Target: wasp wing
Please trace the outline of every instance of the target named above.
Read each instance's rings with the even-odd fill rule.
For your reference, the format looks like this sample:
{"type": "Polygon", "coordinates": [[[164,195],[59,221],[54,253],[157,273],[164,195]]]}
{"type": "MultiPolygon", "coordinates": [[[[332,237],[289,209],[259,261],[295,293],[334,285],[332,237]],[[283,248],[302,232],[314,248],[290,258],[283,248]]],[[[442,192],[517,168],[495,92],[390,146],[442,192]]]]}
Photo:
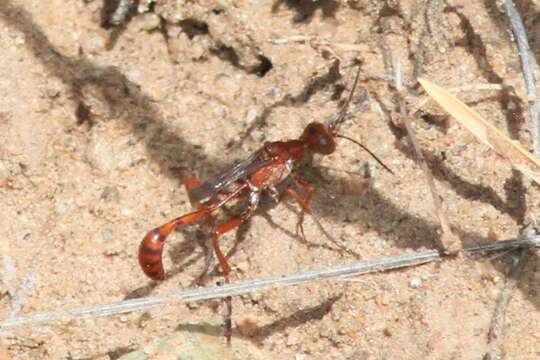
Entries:
{"type": "Polygon", "coordinates": [[[190,197],[193,202],[204,202],[220,191],[224,189],[236,181],[244,179],[252,173],[262,168],[270,163],[271,159],[263,157],[264,147],[255,152],[244,160],[239,162],[211,180],[204,183],[190,192],[190,197]]]}

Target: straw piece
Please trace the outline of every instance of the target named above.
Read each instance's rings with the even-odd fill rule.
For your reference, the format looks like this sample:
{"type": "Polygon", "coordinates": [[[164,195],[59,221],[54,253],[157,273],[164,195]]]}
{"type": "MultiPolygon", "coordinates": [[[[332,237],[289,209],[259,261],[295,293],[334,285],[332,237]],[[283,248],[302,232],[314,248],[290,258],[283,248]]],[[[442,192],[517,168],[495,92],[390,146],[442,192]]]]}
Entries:
{"type": "MultiPolygon", "coordinates": [[[[123,313],[146,310],[161,306],[182,302],[206,300],[250,293],[255,291],[283,286],[292,286],[324,279],[349,277],[359,275],[413,266],[444,259],[447,256],[437,250],[427,251],[364,261],[322,269],[307,271],[271,278],[221,286],[185,290],[173,294],[121,301],[108,304],[100,304],[70,309],[59,309],[48,312],[38,313],[24,317],[18,317],[7,319],[0,323],[0,332],[23,325],[33,325],[58,321],[68,321],[80,318],[108,316],[123,313]]],[[[540,236],[527,236],[520,238],[464,247],[464,251],[470,253],[488,252],[540,246],[540,236]]]]}

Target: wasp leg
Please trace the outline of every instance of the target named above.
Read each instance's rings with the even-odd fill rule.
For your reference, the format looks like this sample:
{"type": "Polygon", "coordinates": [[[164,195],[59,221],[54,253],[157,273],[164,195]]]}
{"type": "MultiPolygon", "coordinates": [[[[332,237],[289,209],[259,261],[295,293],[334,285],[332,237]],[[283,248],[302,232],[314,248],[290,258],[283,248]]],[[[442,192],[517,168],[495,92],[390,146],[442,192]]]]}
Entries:
{"type": "MultiPolygon", "coordinates": [[[[196,283],[200,283],[204,278],[208,272],[213,260],[213,253],[212,249],[211,240],[209,239],[202,244],[204,251],[205,261],[203,269],[196,279],[196,283]]],[[[188,176],[183,183],[187,191],[190,202],[193,207],[199,209],[203,207],[200,202],[196,201],[192,196],[192,190],[202,185],[204,181],[192,176],[188,176]]],[[[209,229],[214,228],[214,216],[209,216],[201,225],[203,229],[209,229]]]]}
{"type": "Polygon", "coordinates": [[[315,191],[315,186],[307,181],[299,179],[295,179],[295,184],[299,187],[303,189],[305,194],[303,197],[290,187],[284,190],[284,195],[292,196],[299,205],[300,205],[301,209],[298,220],[296,228],[296,232],[298,237],[304,242],[306,242],[306,239],[303,225],[305,212],[306,213],[311,216],[314,221],[318,227],[331,242],[335,242],[334,238],[324,227],[317,217],[312,213],[310,205],[313,196],[315,191]]]}
{"type": "MultiPolygon", "coordinates": [[[[225,280],[226,285],[230,282],[229,276],[231,269],[225,256],[220,248],[219,239],[220,236],[238,227],[250,217],[257,206],[260,194],[257,192],[250,192],[249,208],[240,215],[241,216],[231,218],[225,222],[218,225],[213,232],[212,237],[212,244],[225,280]]],[[[230,296],[225,298],[227,309],[225,316],[225,336],[228,344],[230,344],[232,331],[232,299],[230,296]]]]}
{"type": "Polygon", "coordinates": [[[200,186],[205,182],[195,177],[188,176],[183,182],[188,194],[188,197],[192,206],[197,209],[198,209],[202,208],[202,204],[194,199],[192,196],[192,190],[200,186]]]}
{"type": "Polygon", "coordinates": [[[303,197],[290,187],[289,187],[283,191],[283,196],[290,196],[300,205],[301,209],[300,213],[298,215],[298,219],[296,227],[296,234],[303,242],[307,242],[306,239],[303,226],[305,213],[312,215],[310,205],[315,189],[314,185],[306,181],[298,179],[295,180],[296,185],[304,190],[305,196],[303,197]]]}

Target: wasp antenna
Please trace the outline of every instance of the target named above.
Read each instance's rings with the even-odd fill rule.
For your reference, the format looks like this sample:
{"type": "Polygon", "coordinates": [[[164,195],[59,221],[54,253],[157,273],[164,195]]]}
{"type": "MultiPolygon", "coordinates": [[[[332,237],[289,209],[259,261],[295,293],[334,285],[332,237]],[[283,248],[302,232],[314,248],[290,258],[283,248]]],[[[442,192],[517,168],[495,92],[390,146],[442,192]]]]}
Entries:
{"type": "Polygon", "coordinates": [[[334,121],[329,125],[329,128],[332,133],[336,133],[338,127],[344,121],[347,114],[348,109],[354,95],[355,90],[359,81],[360,74],[362,66],[358,65],[358,70],[356,74],[355,79],[348,97],[345,103],[339,111],[338,115],[334,121]]]}
{"type": "Polygon", "coordinates": [[[356,144],[366,151],[369,154],[386,170],[393,175],[395,175],[393,171],[386,165],[371,151],[365,146],[359,142],[349,137],[340,134],[336,134],[333,136],[346,139],[356,144]]]}

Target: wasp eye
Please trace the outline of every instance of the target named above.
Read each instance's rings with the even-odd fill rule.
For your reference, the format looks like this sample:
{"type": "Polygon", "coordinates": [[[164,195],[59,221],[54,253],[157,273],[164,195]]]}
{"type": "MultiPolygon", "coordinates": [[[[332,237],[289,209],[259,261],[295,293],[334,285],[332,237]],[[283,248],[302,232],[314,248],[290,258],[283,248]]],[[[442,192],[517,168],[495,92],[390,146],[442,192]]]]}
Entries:
{"type": "Polygon", "coordinates": [[[316,127],[314,126],[309,126],[308,131],[308,132],[310,135],[314,135],[318,133],[316,132],[318,132],[316,127]]]}

